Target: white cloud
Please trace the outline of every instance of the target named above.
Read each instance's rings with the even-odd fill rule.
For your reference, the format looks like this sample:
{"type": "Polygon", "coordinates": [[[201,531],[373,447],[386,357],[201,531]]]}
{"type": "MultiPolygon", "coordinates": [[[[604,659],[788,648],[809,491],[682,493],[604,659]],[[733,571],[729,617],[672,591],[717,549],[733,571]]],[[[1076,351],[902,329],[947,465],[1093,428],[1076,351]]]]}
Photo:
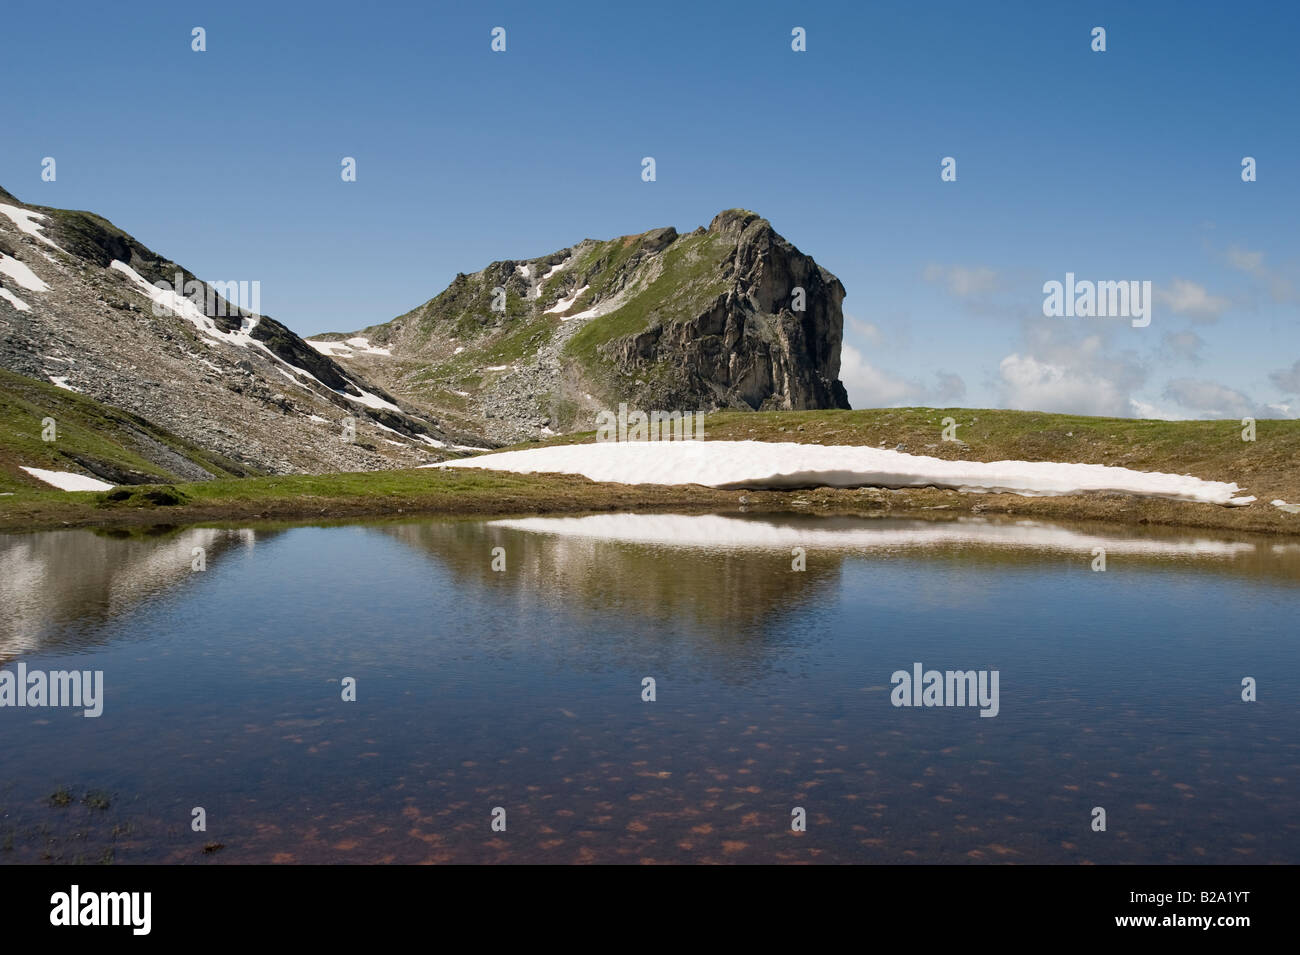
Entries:
{"type": "Polygon", "coordinates": [[[1204,379],[1178,378],[1167,383],[1163,393],[1166,398],[1174,401],[1198,415],[1213,418],[1277,417],[1276,410],[1257,403],[1241,392],[1216,382],[1204,379]]]}
{"type": "Polygon", "coordinates": [[[879,407],[918,401],[924,390],[918,383],[910,382],[878,369],[865,360],[856,347],[846,343],[841,347],[841,361],[840,378],[847,390],[851,405],[856,408],[879,407]]]}
{"type": "Polygon", "coordinates": [[[1165,420],[1179,420],[1186,417],[1137,399],[1130,399],[1130,403],[1133,417],[1146,419],[1165,420]]]}
{"type": "Polygon", "coordinates": [[[995,270],[985,267],[945,266],[937,264],[931,264],[926,267],[923,273],[924,280],[933,283],[943,284],[952,295],[958,298],[970,298],[994,291],[998,286],[998,274],[995,270]]]}
{"type": "Polygon", "coordinates": [[[931,389],[918,381],[905,379],[880,369],[867,362],[860,351],[846,342],[841,348],[841,363],[840,378],[846,387],[851,405],[855,408],[882,407],[905,405],[949,404],[965,396],[967,386],[959,374],[941,371],[936,373],[937,385],[931,389]]]}
{"type": "Polygon", "coordinates": [[[1180,278],[1174,278],[1170,286],[1157,289],[1155,294],[1158,300],[1175,312],[1200,321],[1216,321],[1231,304],[1227,298],[1213,295],[1201,284],[1180,278]]]}
{"type": "Polygon", "coordinates": [[[947,405],[960,400],[966,396],[966,385],[964,380],[960,375],[950,372],[940,371],[936,373],[938,385],[935,391],[935,402],[940,405],[947,405]]]}
{"type": "Polygon", "coordinates": [[[872,345],[879,345],[883,338],[880,328],[873,323],[845,314],[845,321],[852,330],[872,345]]]}
{"type": "Polygon", "coordinates": [[[1236,269],[1253,275],[1264,276],[1263,260],[1264,256],[1262,251],[1243,250],[1234,246],[1228,249],[1225,256],[1229,265],[1236,269]]]}
{"type": "Polygon", "coordinates": [[[1003,406],[1017,409],[1120,417],[1134,414],[1132,396],[1144,386],[1148,374],[1145,366],[1130,350],[1116,350],[1110,343],[1116,342],[1133,343],[1131,329],[1092,323],[1077,325],[1035,317],[1022,323],[1024,342],[1016,351],[1001,360],[994,383],[1003,406]]]}
{"type": "Polygon", "coordinates": [[[1269,378],[1279,390],[1291,394],[1300,394],[1300,360],[1298,360],[1288,369],[1280,369],[1270,373],[1269,378]]]}
{"type": "Polygon", "coordinates": [[[1282,303],[1292,301],[1295,296],[1294,284],[1287,276],[1265,266],[1263,251],[1248,250],[1233,246],[1228,249],[1224,255],[1226,262],[1233,268],[1248,274],[1268,286],[1270,296],[1274,302],[1282,303]]]}
{"type": "Polygon", "coordinates": [[[1166,332],[1162,339],[1162,350],[1173,359],[1197,362],[1201,361],[1201,350],[1206,343],[1196,332],[1188,330],[1177,332],[1166,332]]]}
{"type": "Polygon", "coordinates": [[[1041,360],[1031,355],[1015,353],[1005,357],[999,365],[1000,383],[1005,404],[1014,409],[1107,416],[1127,416],[1133,411],[1129,397],[1120,384],[1087,369],[1041,360]]]}

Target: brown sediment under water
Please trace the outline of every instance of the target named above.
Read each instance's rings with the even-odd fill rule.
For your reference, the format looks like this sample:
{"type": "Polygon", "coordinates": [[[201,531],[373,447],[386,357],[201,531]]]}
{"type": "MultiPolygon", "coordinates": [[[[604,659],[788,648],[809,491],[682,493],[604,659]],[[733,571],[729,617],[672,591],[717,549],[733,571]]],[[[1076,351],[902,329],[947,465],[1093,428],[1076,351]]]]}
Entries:
{"type": "Polygon", "coordinates": [[[1300,863],[1300,636],[1300,543],[1212,533],[1005,521],[707,515],[634,515],[255,528],[167,528],[151,534],[75,530],[0,536],[0,670],[102,672],[101,715],[70,706],[0,706],[0,863],[573,863],[1300,863]],[[996,716],[989,705],[898,706],[895,673],[997,671],[996,716]],[[1256,681],[1256,701],[1242,701],[1246,679],[1256,681]],[[1095,808],[1105,809],[1106,831],[1094,830],[1095,808]]]}

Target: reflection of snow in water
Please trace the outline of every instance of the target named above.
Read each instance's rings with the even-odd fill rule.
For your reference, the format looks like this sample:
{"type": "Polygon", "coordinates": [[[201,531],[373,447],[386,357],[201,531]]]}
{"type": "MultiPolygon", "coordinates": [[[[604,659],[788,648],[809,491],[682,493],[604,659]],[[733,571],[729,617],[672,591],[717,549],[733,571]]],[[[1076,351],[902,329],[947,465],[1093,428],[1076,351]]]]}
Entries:
{"type": "Polygon", "coordinates": [[[1089,553],[1099,546],[1109,553],[1158,556],[1230,557],[1255,551],[1255,544],[1195,538],[1163,540],[1104,535],[1031,521],[1004,524],[975,519],[939,522],[868,519],[847,526],[830,517],[822,528],[809,522],[789,523],[714,515],[613,514],[566,518],[531,518],[491,521],[488,526],[569,537],[686,547],[727,548],[760,548],[815,547],[838,550],[881,550],[961,544],[1089,553]]]}

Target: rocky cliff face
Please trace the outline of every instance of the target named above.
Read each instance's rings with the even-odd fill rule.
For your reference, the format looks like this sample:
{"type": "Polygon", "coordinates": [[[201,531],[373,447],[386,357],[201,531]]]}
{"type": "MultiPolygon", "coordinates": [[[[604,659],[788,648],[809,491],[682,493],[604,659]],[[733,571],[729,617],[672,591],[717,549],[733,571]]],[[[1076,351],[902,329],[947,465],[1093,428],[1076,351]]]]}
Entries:
{"type": "Polygon", "coordinates": [[[779,409],[848,408],[847,395],[838,377],[843,324],[841,283],[750,211],[729,210],[687,235],[669,227],[607,241],[589,240],[537,259],[496,262],[474,275],[459,275],[443,293],[404,316],[359,332],[321,336],[311,343],[400,395],[434,412],[480,419],[487,434],[499,441],[523,440],[553,431],[593,427],[596,414],[621,402],[646,410],[779,409]]]}
{"type": "Polygon", "coordinates": [[[713,398],[714,406],[771,410],[849,408],[846,392],[838,377],[843,321],[841,306],[845,291],[840,281],[773,231],[767,221],[751,213],[731,211],[717,215],[707,231],[735,242],[735,257],[721,265],[728,286],[702,313],[692,318],[656,324],[642,332],[608,342],[599,351],[622,369],[636,370],[666,363],[678,366],[678,373],[665,375],[674,403],[689,405],[694,400],[713,398]],[[803,302],[795,303],[796,289],[803,289],[803,302]]]}
{"type": "MultiPolygon", "coordinates": [[[[452,430],[427,413],[408,406],[314,348],[282,324],[228,301],[185,269],[155,253],[107,221],[93,214],[26,205],[0,188],[0,368],[65,389],[139,417],[214,455],[220,467],[197,464],[201,454],[179,465],[174,455],[141,453],[143,438],[131,444],[144,460],[190,480],[235,473],[359,470],[415,465],[439,459],[452,444],[475,441],[475,433],[452,430]],[[173,294],[156,288],[158,281],[176,285],[179,277],[182,287],[173,294]],[[353,423],[354,435],[345,440],[347,419],[353,423]]],[[[70,461],[68,469],[102,475],[113,470],[108,458],[97,463],[70,461]]]]}

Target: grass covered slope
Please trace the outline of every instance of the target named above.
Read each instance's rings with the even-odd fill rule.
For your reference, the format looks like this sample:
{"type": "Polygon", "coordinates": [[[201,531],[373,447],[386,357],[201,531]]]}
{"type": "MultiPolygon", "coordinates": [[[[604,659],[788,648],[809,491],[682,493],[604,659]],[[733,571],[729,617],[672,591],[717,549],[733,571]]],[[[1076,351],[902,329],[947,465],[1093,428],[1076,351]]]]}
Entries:
{"type": "Polygon", "coordinates": [[[136,415],[114,408],[67,389],[0,369],[0,491],[15,492],[21,489],[51,489],[47,485],[20,469],[24,466],[83,474],[116,484],[163,483],[217,477],[236,477],[248,474],[248,469],[213,453],[207,452],[136,415]],[[48,442],[42,438],[45,419],[53,419],[56,439],[48,442]]]}
{"type": "MultiPolygon", "coordinates": [[[[643,331],[656,322],[669,323],[689,320],[704,312],[728,288],[724,269],[735,247],[727,236],[701,230],[678,238],[662,252],[662,272],[627,296],[623,304],[588,322],[565,344],[564,353],[580,363],[608,387],[613,381],[617,370],[601,352],[601,346],[643,331]]],[[[600,282],[589,280],[588,289],[564,314],[580,313],[601,300],[613,299],[619,292],[614,283],[622,275],[615,267],[607,267],[597,272],[600,282]]],[[[615,241],[610,249],[598,248],[615,264],[639,243],[644,244],[644,237],[636,237],[636,241],[615,241]]]]}
{"type": "MultiPolygon", "coordinates": [[[[139,494],[115,503],[96,493],[26,492],[0,499],[0,527],[16,528],[72,524],[148,523],[267,517],[287,519],[421,513],[479,515],[617,510],[732,509],[741,504],[752,509],[940,515],[964,513],[1002,514],[1054,520],[1098,520],[1279,533],[1300,533],[1300,517],[1271,507],[1271,499],[1300,502],[1300,421],[1259,421],[1255,442],[1243,442],[1238,421],[1160,422],[993,410],[907,408],[848,411],[717,413],[705,418],[706,440],[749,440],[880,446],[947,459],[1056,461],[1099,464],[1191,475],[1208,480],[1235,481],[1260,500],[1240,508],[1113,495],[1028,498],[1010,494],[969,494],[933,489],[884,490],[719,491],[695,486],[663,487],[598,484],[577,477],[434,469],[222,480],[176,486],[180,503],[160,507],[139,494]],[[958,442],[942,441],[943,418],[956,420],[958,442]]],[[[594,440],[590,432],[518,446],[532,447],[594,440]]]]}

